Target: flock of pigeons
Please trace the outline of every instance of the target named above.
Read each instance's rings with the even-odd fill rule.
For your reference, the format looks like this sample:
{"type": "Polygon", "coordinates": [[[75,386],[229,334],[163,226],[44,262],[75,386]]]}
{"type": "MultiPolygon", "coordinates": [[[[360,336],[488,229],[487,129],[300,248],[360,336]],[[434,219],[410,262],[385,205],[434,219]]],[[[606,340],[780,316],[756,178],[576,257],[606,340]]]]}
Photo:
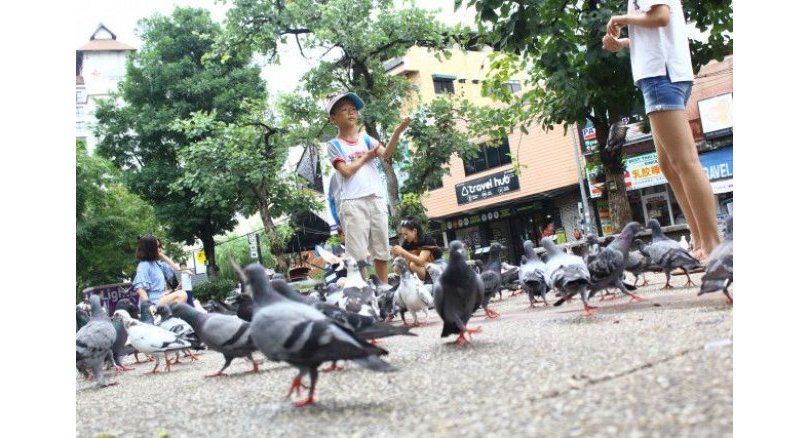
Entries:
{"type": "MultiPolygon", "coordinates": [[[[432,282],[425,284],[409,271],[403,260],[394,260],[400,273],[399,282],[392,286],[362,279],[357,261],[346,258],[348,273],[342,290],[332,285],[318,293],[302,295],[280,278],[269,279],[263,266],[255,262],[243,269],[233,264],[243,282],[243,292],[237,300],[238,311],[202,312],[186,304],[158,306],[156,322],[147,303],[141,303],[139,310],[127,300],[119,301],[112,318],[108,317],[98,296],[90,296],[91,316],[77,307],[76,369],[90,379],[92,374],[98,386],[107,386],[103,371],[105,361],[118,371],[130,370],[121,363],[121,357],[133,352],[139,364],[138,353],[154,356],[155,366],[150,373],[157,372],[159,361],[157,354],[163,352],[166,370],[180,359],[180,353],[194,361],[196,357],[192,350],[207,348],[221,353],[225,360],[221,370],[207,377],[222,376],[234,358],[246,358],[254,364],[251,372],[258,372],[258,363],[252,355],[258,350],[269,360],[287,362],[299,370],[288,391],[287,397],[308,388],[308,397],[293,404],[300,406],[312,405],[320,366],[325,363],[333,364],[326,371],[336,370],[338,360],[350,360],[365,368],[379,372],[391,372],[397,369],[382,359],[389,352],[376,345],[376,339],[397,335],[415,336],[405,318],[409,312],[416,327],[420,313],[427,320],[432,308],[443,322],[441,337],[456,335],[455,344],[465,344],[481,329],[469,327],[468,322],[478,308],[483,308],[487,318],[500,317],[488,304],[494,296],[515,281],[526,292],[532,308],[541,300],[547,306],[547,293],[557,290],[556,307],[578,295],[588,316],[596,309],[587,302],[598,292],[615,289],[635,300],[643,299],[630,291],[637,287],[624,281],[625,271],[638,275],[650,270],[662,270],[667,276],[667,289],[672,270],[682,269],[691,285],[688,271],[701,265],[680,244],[664,235],[657,221],[651,220],[652,241],[631,253],[630,248],[642,225],[630,222],[611,243],[603,248],[593,245],[585,258],[568,253],[548,238],[541,239],[542,249],[535,249],[531,241],[524,242],[525,253],[519,267],[503,267],[500,261],[500,245],[492,244],[489,263],[470,266],[464,246],[460,241],[450,242],[446,266],[431,264],[428,269],[432,282]],[[396,327],[388,323],[399,312],[404,324],[396,327]],[[303,384],[308,375],[309,387],[303,384]]],[[[730,303],[734,303],[728,289],[733,279],[732,222],[730,217],[726,224],[725,240],[710,255],[699,294],[722,290],[730,303]]]]}

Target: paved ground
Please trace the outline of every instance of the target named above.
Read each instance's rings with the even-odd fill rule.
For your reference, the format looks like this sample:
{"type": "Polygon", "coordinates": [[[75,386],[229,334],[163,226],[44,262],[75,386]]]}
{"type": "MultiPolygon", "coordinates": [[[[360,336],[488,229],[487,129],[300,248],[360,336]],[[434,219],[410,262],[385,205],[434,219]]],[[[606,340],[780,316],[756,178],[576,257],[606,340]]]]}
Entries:
{"type": "MultiPolygon", "coordinates": [[[[721,293],[696,297],[697,288],[682,288],[685,276],[673,276],[674,290],[660,291],[664,274],[647,275],[652,283],[638,291],[650,300],[634,304],[624,299],[591,303],[600,307],[594,317],[584,317],[580,301],[549,308],[529,309],[525,293],[493,304],[503,317],[487,321],[479,310],[470,325],[483,327],[472,343],[464,346],[448,345],[449,338],[439,339],[438,315],[431,313],[431,324],[415,329],[419,337],[387,338],[380,344],[391,352],[387,359],[401,370],[390,374],[373,373],[350,364],[345,371],[320,375],[316,406],[297,409],[284,396],[296,371],[283,363],[264,362],[258,375],[244,374],[251,366],[244,360],[233,361],[228,378],[206,379],[202,375],[215,372],[223,363],[222,355],[212,351],[202,352],[201,361],[173,367],[170,373],[143,375],[153,364],[133,365],[136,370],[109,377],[120,384],[99,390],[77,376],[76,436],[155,437],[165,433],[169,436],[462,436],[664,436],[719,437],[732,435],[732,310],[721,293]]],[[[698,282],[702,274],[692,274],[698,282]]]]}

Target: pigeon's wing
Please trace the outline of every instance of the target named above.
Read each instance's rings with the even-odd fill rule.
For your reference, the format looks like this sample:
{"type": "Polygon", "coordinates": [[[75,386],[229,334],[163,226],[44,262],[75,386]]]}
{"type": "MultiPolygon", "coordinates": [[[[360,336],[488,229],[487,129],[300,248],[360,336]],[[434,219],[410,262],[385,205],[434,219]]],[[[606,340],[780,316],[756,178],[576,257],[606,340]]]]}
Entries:
{"type": "Polygon", "coordinates": [[[102,358],[112,347],[116,338],[116,332],[110,321],[92,320],[76,333],[76,349],[77,361],[82,360],[96,360],[102,358]]]}
{"type": "Polygon", "coordinates": [[[597,256],[589,260],[587,267],[591,277],[591,281],[595,283],[609,278],[624,270],[625,263],[623,254],[616,249],[607,247],[600,252],[597,256]]]}
{"type": "Polygon", "coordinates": [[[239,349],[247,347],[252,350],[249,334],[250,323],[232,315],[208,314],[206,319],[201,328],[199,335],[203,342],[216,351],[239,349]]]}
{"type": "Polygon", "coordinates": [[[675,248],[669,248],[663,255],[659,264],[663,267],[670,268],[679,268],[692,269],[700,266],[700,262],[689,254],[687,250],[686,250],[678,246],[675,248]]]}
{"type": "Polygon", "coordinates": [[[497,289],[500,284],[500,275],[492,271],[484,271],[480,276],[485,292],[491,293],[497,289]]]}
{"type": "Polygon", "coordinates": [[[444,292],[441,283],[435,283],[433,287],[433,296],[435,308],[436,312],[441,315],[443,311],[444,301],[444,292]]]}
{"type": "Polygon", "coordinates": [[[434,303],[434,298],[432,294],[431,295],[431,290],[429,285],[423,285],[418,285],[417,292],[418,296],[423,303],[428,306],[432,306],[434,303]]]}
{"type": "Polygon", "coordinates": [[[733,278],[733,257],[731,244],[726,245],[725,241],[713,251],[707,263],[706,272],[702,280],[701,293],[714,291],[724,289],[733,278]]]}
{"type": "Polygon", "coordinates": [[[372,345],[356,336],[353,332],[328,320],[305,321],[294,327],[291,335],[284,344],[292,347],[301,346],[296,350],[288,350],[294,353],[294,357],[317,363],[344,359],[347,360],[363,358],[372,355],[382,355],[387,354],[386,350],[372,345]]]}
{"type": "Polygon", "coordinates": [[[190,342],[182,338],[175,333],[166,330],[157,326],[142,323],[131,326],[128,330],[128,334],[131,340],[132,345],[142,352],[146,352],[165,351],[190,347],[190,342]]]}

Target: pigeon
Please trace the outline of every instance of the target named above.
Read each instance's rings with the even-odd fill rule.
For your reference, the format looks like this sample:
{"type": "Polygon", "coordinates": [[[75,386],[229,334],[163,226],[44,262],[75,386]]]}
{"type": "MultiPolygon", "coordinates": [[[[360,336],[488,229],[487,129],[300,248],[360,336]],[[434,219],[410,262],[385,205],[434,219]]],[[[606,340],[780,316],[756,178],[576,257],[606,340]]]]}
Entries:
{"type": "Polygon", "coordinates": [[[450,243],[448,261],[447,266],[434,287],[435,310],[444,322],[441,337],[445,337],[451,334],[459,334],[454,343],[461,344],[467,342],[465,335],[472,340],[471,333],[480,333],[480,327],[472,329],[467,327],[467,323],[474,312],[482,304],[484,297],[484,285],[482,279],[465,263],[466,253],[462,242],[455,240],[450,243]]]}
{"type": "Polygon", "coordinates": [[[253,310],[253,302],[252,298],[248,293],[242,292],[235,299],[234,304],[236,308],[236,316],[245,321],[250,322],[252,318],[253,310]]]}
{"type": "Polygon", "coordinates": [[[588,250],[587,255],[584,257],[586,264],[591,257],[595,257],[602,249],[597,238],[593,233],[589,233],[586,238],[586,241],[588,245],[588,250]]]}
{"type": "Polygon", "coordinates": [[[293,390],[298,394],[303,386],[302,379],[308,372],[310,379],[308,398],[294,403],[297,408],[315,403],[314,395],[318,377],[318,368],[322,363],[339,360],[351,360],[368,369],[380,372],[391,372],[397,369],[379,358],[388,352],[361,339],[351,330],[339,324],[319,311],[305,304],[290,300],[280,295],[272,286],[264,274],[264,268],[258,263],[251,264],[243,271],[232,261],[235,269],[245,283],[250,283],[253,292],[255,308],[249,331],[255,345],[269,360],[286,362],[299,369],[298,375],[294,378],[287,395],[291,397],[293,390]]]}
{"type": "MultiPolygon", "coordinates": [[[[170,307],[166,305],[159,305],[155,311],[161,318],[159,326],[160,327],[177,334],[183,339],[187,340],[194,349],[200,350],[205,347],[195,332],[191,325],[182,319],[173,315],[170,307]]],[[[200,359],[189,349],[184,349],[183,351],[186,357],[190,357],[192,362],[200,359]]],[[[176,357],[175,364],[179,364],[179,352],[176,352],[176,357]]]]}
{"type": "Polygon", "coordinates": [[[540,259],[534,249],[532,240],[525,240],[523,244],[525,254],[522,258],[523,263],[520,265],[519,278],[522,289],[526,291],[529,297],[530,307],[534,308],[538,295],[542,300],[547,307],[546,295],[548,288],[545,272],[546,266],[540,259]]]}
{"type": "Polygon", "coordinates": [[[650,257],[651,262],[661,267],[665,274],[667,280],[665,285],[661,290],[673,288],[669,283],[672,270],[681,268],[687,277],[686,287],[695,286],[689,275],[688,270],[700,267],[700,262],[692,256],[678,244],[678,242],[665,236],[657,219],[650,219],[648,225],[652,231],[652,241],[650,245],[646,246],[643,252],[650,257]]]}
{"type": "MultiPolygon", "coordinates": [[[[147,354],[159,352],[164,352],[164,358],[166,362],[166,370],[170,372],[170,363],[168,359],[168,352],[185,349],[191,346],[190,342],[184,339],[177,334],[157,326],[134,319],[124,310],[116,310],[114,314],[122,319],[132,345],[137,350],[142,353],[147,354]]],[[[147,374],[152,374],[156,373],[160,362],[159,357],[155,356],[156,360],[155,366],[151,372],[147,372],[147,374]]]]}
{"type": "Polygon", "coordinates": [[[140,321],[145,323],[154,325],[155,321],[152,312],[150,308],[152,303],[148,301],[140,301],[139,305],[140,311],[140,321]]]}
{"type": "Polygon", "coordinates": [[[226,315],[236,315],[236,311],[229,305],[218,299],[211,299],[203,306],[206,311],[210,313],[218,313],[226,315]]]}
{"type": "Polygon", "coordinates": [[[489,308],[489,303],[496,293],[500,293],[502,285],[502,274],[501,276],[502,267],[500,259],[500,254],[502,247],[499,243],[495,242],[490,246],[489,261],[479,274],[484,285],[484,298],[482,304],[487,318],[495,319],[500,316],[498,312],[489,308]]]}
{"type": "Polygon", "coordinates": [[[90,321],[90,315],[83,309],[77,305],[76,308],[76,333],[90,321]]]}
{"type": "Polygon", "coordinates": [[[235,315],[227,315],[216,313],[206,313],[200,312],[185,303],[171,305],[172,314],[186,322],[192,327],[199,338],[208,348],[223,354],[226,364],[216,373],[204,377],[213,377],[226,376],[223,372],[231,363],[234,358],[245,357],[249,359],[253,365],[252,373],[258,372],[258,363],[253,359],[252,354],[256,350],[249,333],[250,324],[235,315]]]}
{"type": "MultiPolygon", "coordinates": [[[[639,276],[641,276],[643,280],[642,286],[645,286],[649,284],[644,273],[649,272],[652,265],[650,258],[639,249],[628,253],[628,255],[625,270],[633,274],[635,278],[633,285],[636,286],[639,276]]],[[[639,248],[647,247],[640,239],[636,239],[635,241],[639,248]]]]}
{"type": "Polygon", "coordinates": [[[345,310],[379,319],[379,308],[374,289],[370,286],[362,279],[357,262],[351,257],[346,257],[345,262],[347,269],[347,273],[346,282],[337,300],[337,306],[345,310]]]}
{"type": "Polygon", "coordinates": [[[720,290],[726,295],[728,304],[733,304],[733,298],[728,289],[733,280],[733,220],[731,214],[726,220],[726,227],[724,241],[719,244],[711,253],[707,262],[706,272],[702,279],[702,283],[698,296],[703,294],[720,290]]]}
{"type": "Polygon", "coordinates": [[[369,340],[399,335],[417,336],[407,327],[397,327],[378,321],[370,317],[346,311],[337,307],[319,301],[313,302],[295,290],[284,280],[272,280],[271,285],[279,294],[293,301],[309,305],[318,310],[326,316],[352,330],[362,339],[369,340]]]}
{"type": "Polygon", "coordinates": [[[633,301],[639,301],[644,299],[628,291],[635,288],[635,286],[624,283],[623,278],[631,243],[642,226],[637,222],[631,222],[626,224],[619,236],[597,254],[588,260],[587,265],[591,279],[589,287],[590,291],[589,298],[599,291],[611,287],[617,288],[627,295],[631,296],[633,301]]]}
{"type": "Polygon", "coordinates": [[[112,356],[112,348],[116,338],[116,332],[107,314],[101,305],[100,297],[94,294],[90,296],[90,302],[92,313],[90,320],[76,334],[76,369],[83,373],[88,369],[92,369],[97,387],[103,387],[117,384],[117,382],[106,384],[102,367],[105,359],[112,356]]]}
{"type": "MultiPolygon", "coordinates": [[[[413,326],[419,326],[417,312],[424,312],[426,321],[429,317],[429,307],[434,304],[433,296],[423,286],[425,285],[408,269],[406,261],[401,258],[396,258],[394,264],[399,268],[401,277],[400,284],[394,294],[393,302],[399,306],[399,308],[405,310],[411,314],[414,320],[413,326]]],[[[404,326],[408,326],[403,313],[402,318],[404,326]]]]}
{"type": "Polygon", "coordinates": [[[587,303],[587,293],[590,282],[590,274],[583,258],[575,255],[568,254],[558,247],[550,237],[543,237],[540,245],[545,249],[548,256],[546,263],[546,281],[548,288],[555,288],[562,293],[562,297],[553,306],[559,306],[578,293],[581,297],[586,314],[591,315],[594,308],[587,303]]]}
{"type": "MultiPolygon", "coordinates": [[[[134,368],[125,367],[122,362],[121,357],[137,352],[127,343],[128,336],[122,322],[119,318],[115,318],[111,321],[116,332],[116,338],[112,348],[112,364],[117,371],[129,371],[134,368]]],[[[126,311],[132,316],[137,316],[136,308],[129,299],[122,299],[116,302],[116,310],[122,309],[126,311]]]]}
{"type": "Polygon", "coordinates": [[[679,244],[681,247],[682,248],[686,250],[689,250],[689,244],[686,239],[685,235],[682,235],[680,239],[679,244]]]}
{"type": "Polygon", "coordinates": [[[502,286],[508,289],[515,290],[520,287],[520,282],[519,278],[520,272],[520,266],[514,266],[507,263],[502,263],[502,270],[501,274],[502,278],[502,286]]]}

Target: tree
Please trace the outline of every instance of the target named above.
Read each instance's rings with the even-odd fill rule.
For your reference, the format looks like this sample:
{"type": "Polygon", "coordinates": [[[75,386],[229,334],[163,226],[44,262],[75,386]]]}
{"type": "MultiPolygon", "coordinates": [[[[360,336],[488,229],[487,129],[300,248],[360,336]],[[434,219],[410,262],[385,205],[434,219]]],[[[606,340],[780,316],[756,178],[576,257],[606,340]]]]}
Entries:
{"type": "Polygon", "coordinates": [[[233,214],[241,207],[243,200],[237,197],[210,204],[205,208],[196,208],[192,189],[170,190],[171,185],[182,177],[184,170],[177,160],[177,152],[186,145],[199,140],[171,128],[173,121],[186,118],[196,111],[216,111],[217,119],[227,123],[235,121],[244,110],[239,106],[244,99],[265,99],[266,91],[258,67],[248,65],[249,57],[235,54],[222,62],[204,62],[205,55],[210,52],[213,42],[221,33],[221,27],[212,21],[206,9],[176,8],[170,17],[156,15],[139,21],[139,33],[143,41],[143,48],[128,60],[126,77],[121,83],[116,97],[120,97],[122,105],[111,99],[100,104],[96,114],[98,122],[96,134],[101,140],[98,147],[99,154],[110,159],[123,170],[127,186],[152,204],[159,219],[166,224],[171,238],[191,245],[197,237],[202,241],[211,274],[216,275],[214,236],[232,228],[237,224],[233,214]]]}
{"type": "MultiPolygon", "coordinates": [[[[499,129],[502,133],[515,126],[537,123],[547,130],[561,123],[566,130],[576,123],[593,122],[599,146],[595,155],[605,171],[607,194],[612,220],[620,228],[632,219],[623,179],[624,167],[622,149],[606,148],[610,126],[625,117],[643,118],[643,98],[633,85],[628,51],[612,54],[602,49],[601,42],[610,16],[626,11],[627,2],[623,0],[597,0],[575,1],[554,0],[526,1],[456,0],[456,8],[464,3],[475,8],[479,22],[478,31],[484,40],[502,51],[492,66],[492,78],[485,83],[493,97],[510,104],[505,110],[489,109],[480,114],[492,125],[496,113],[501,112],[499,129]],[[516,70],[529,71],[532,88],[519,96],[512,96],[503,82],[516,70]]],[[[685,0],[683,4],[687,20],[695,22],[699,31],[709,32],[708,42],[691,41],[692,59],[695,68],[713,59],[720,59],[733,51],[731,2],[716,0],[707,1],[685,0]]],[[[493,128],[479,125],[477,129],[482,131],[493,128]]]]}
{"type": "MultiPolygon", "coordinates": [[[[284,112],[308,117],[299,119],[297,129],[304,144],[316,144],[331,136],[326,116],[321,108],[327,95],[340,91],[352,90],[360,96],[366,104],[362,112],[362,123],[369,135],[385,144],[389,135],[400,121],[402,105],[414,89],[405,77],[386,75],[384,65],[386,61],[402,56],[414,45],[435,49],[438,55],[448,56],[446,49],[456,43],[466,46],[470,42],[454,35],[454,31],[438,22],[432,13],[410,5],[396,11],[391,0],[337,0],[319,1],[303,0],[275,1],[235,0],[233,8],[228,11],[227,30],[221,42],[223,50],[258,51],[276,61],[278,44],[294,38],[304,56],[304,51],[319,52],[323,60],[304,77],[301,90],[294,96],[280,101],[284,112]]],[[[382,162],[394,217],[398,217],[399,184],[393,164],[401,159],[401,147],[398,153],[382,162]]]]}
{"type": "Polygon", "coordinates": [[[125,278],[131,277],[134,273],[137,263],[134,258],[138,237],[148,233],[162,235],[165,231],[156,218],[154,209],[141,198],[127,190],[122,181],[121,173],[112,162],[96,156],[88,155],[84,141],[77,141],[76,150],[76,254],[77,300],[81,300],[80,292],[88,287],[121,282],[125,278]]]}
{"type": "Polygon", "coordinates": [[[246,216],[259,212],[270,247],[280,271],[286,272],[284,252],[289,234],[280,233],[272,218],[298,211],[308,211],[321,208],[311,190],[300,190],[296,175],[285,174],[282,168],[287,158],[289,145],[281,131],[273,126],[276,122],[262,110],[264,103],[248,103],[244,107],[253,107],[252,111],[242,116],[232,124],[217,120],[216,113],[194,112],[189,119],[176,122],[175,128],[191,138],[201,139],[181,149],[179,153],[180,162],[186,171],[173,187],[178,190],[187,190],[194,193],[193,202],[200,209],[217,209],[234,199],[243,199],[241,212],[246,216]]]}

